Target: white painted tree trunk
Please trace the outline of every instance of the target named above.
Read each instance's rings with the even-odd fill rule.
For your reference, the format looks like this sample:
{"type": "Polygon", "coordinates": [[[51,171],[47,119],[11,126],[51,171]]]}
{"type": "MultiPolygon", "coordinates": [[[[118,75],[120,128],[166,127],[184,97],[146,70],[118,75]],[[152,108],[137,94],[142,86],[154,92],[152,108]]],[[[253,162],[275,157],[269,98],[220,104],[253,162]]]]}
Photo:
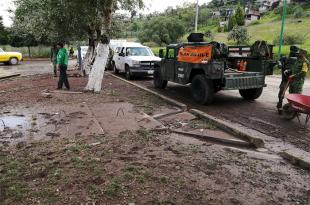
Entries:
{"type": "Polygon", "coordinates": [[[105,69],[107,62],[109,54],[109,46],[106,44],[102,44],[101,42],[97,45],[96,52],[95,61],[92,67],[92,69],[89,75],[88,83],[85,89],[85,90],[97,92],[100,92],[102,87],[102,82],[104,74],[105,69]]]}

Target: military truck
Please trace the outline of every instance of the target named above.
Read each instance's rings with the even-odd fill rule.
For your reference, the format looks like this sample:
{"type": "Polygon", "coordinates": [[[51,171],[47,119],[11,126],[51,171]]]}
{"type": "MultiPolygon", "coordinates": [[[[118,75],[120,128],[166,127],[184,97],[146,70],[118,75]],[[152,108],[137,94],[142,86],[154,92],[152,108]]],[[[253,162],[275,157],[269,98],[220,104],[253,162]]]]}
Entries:
{"type": "Polygon", "coordinates": [[[272,46],[263,41],[258,41],[252,46],[231,46],[229,47],[224,44],[216,42],[206,43],[208,42],[192,42],[168,45],[165,51],[162,48],[159,52],[159,56],[163,59],[155,65],[154,78],[154,87],[162,89],[166,88],[168,81],[184,85],[191,84],[191,89],[192,97],[198,104],[209,104],[213,102],[215,93],[222,90],[239,90],[240,95],[247,100],[254,100],[260,97],[265,86],[265,76],[273,74],[273,68],[276,64],[273,59],[272,46]]]}

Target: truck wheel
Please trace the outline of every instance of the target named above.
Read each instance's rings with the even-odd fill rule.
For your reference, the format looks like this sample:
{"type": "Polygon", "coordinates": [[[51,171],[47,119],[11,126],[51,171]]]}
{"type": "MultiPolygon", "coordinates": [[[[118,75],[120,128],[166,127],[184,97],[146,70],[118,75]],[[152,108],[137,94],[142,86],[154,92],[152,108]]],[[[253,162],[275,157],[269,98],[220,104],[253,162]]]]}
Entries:
{"type": "Polygon", "coordinates": [[[168,81],[163,79],[163,78],[160,72],[156,70],[155,72],[154,70],[154,74],[153,76],[154,80],[154,84],[155,88],[164,89],[166,88],[168,81]]]}
{"type": "Polygon", "coordinates": [[[119,71],[116,67],[115,62],[112,62],[113,70],[114,73],[117,74],[119,73],[119,71]]]}
{"type": "Polygon", "coordinates": [[[256,88],[252,89],[249,89],[239,90],[240,95],[246,100],[254,100],[260,97],[262,93],[263,89],[264,88],[256,88]]]}
{"type": "Polygon", "coordinates": [[[125,71],[125,76],[127,80],[132,80],[133,78],[133,77],[130,71],[130,69],[126,64],[125,71]]]}
{"type": "Polygon", "coordinates": [[[204,75],[196,75],[193,79],[191,85],[191,90],[192,96],[195,101],[200,104],[209,104],[213,102],[214,96],[214,89],[213,82],[205,77],[204,75]]]}
{"type": "Polygon", "coordinates": [[[14,57],[10,59],[9,64],[12,65],[17,65],[19,62],[20,61],[16,58],[14,57]]]}

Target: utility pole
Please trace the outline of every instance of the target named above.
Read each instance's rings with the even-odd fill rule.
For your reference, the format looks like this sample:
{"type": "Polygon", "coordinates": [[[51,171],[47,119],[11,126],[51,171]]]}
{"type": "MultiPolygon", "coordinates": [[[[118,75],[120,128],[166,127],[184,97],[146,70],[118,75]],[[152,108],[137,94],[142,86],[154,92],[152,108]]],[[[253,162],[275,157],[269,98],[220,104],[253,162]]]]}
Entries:
{"type": "Polygon", "coordinates": [[[196,11],[195,26],[195,30],[196,34],[198,30],[198,22],[199,8],[199,3],[198,5],[199,1],[200,0],[197,0],[196,7],[196,11]]]}
{"type": "Polygon", "coordinates": [[[282,51],[283,39],[284,28],[285,26],[286,10],[287,0],[283,0],[283,4],[282,19],[282,25],[281,29],[280,38],[279,47],[278,60],[280,60],[281,55],[282,51]]]}

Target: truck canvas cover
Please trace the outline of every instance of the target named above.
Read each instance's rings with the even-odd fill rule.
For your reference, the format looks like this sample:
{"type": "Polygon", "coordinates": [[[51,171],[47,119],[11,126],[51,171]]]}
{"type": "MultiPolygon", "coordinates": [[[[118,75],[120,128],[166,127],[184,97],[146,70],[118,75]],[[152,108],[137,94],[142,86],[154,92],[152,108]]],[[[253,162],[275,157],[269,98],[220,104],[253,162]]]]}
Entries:
{"type": "Polygon", "coordinates": [[[176,59],[180,62],[193,63],[199,64],[203,62],[203,61],[207,61],[211,60],[212,56],[212,45],[206,45],[202,46],[197,46],[181,47],[179,50],[178,55],[178,59],[176,59]]]}

